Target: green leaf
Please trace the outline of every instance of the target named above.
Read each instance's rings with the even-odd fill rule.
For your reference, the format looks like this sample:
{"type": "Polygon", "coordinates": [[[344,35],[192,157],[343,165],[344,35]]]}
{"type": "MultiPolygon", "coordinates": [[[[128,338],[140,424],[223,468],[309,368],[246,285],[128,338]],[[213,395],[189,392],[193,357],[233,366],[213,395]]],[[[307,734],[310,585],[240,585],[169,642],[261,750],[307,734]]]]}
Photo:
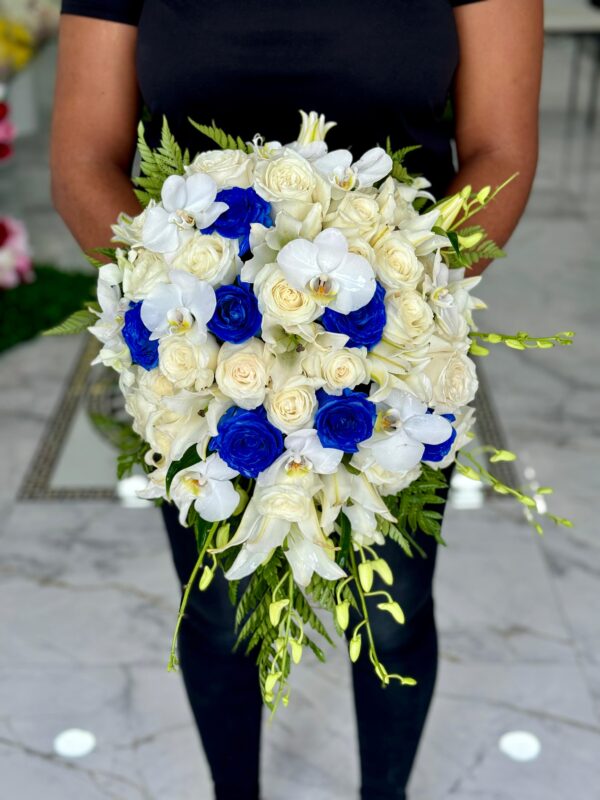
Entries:
{"type": "Polygon", "coordinates": [[[187,118],[193,127],[215,142],[219,147],[223,149],[240,150],[246,153],[253,153],[252,147],[246,144],[242,138],[238,136],[234,138],[232,135],[228,134],[222,129],[217,126],[213,118],[212,125],[204,125],[196,122],[190,118],[187,118]]]}
{"type": "Polygon", "coordinates": [[[82,332],[97,321],[97,316],[87,309],[82,309],[71,314],[68,318],[58,325],[43,332],[43,336],[64,335],[74,335],[82,332]]]}
{"type": "Polygon", "coordinates": [[[191,445],[185,452],[181,459],[172,462],[168,469],[165,481],[165,485],[167,494],[168,496],[171,485],[174,478],[177,473],[192,466],[202,460],[201,459],[198,453],[196,445],[191,445]]]}
{"type": "Polygon", "coordinates": [[[338,557],[338,563],[341,568],[345,570],[350,561],[351,533],[351,527],[348,517],[342,511],[338,518],[341,531],[340,540],[340,551],[338,557]]]}

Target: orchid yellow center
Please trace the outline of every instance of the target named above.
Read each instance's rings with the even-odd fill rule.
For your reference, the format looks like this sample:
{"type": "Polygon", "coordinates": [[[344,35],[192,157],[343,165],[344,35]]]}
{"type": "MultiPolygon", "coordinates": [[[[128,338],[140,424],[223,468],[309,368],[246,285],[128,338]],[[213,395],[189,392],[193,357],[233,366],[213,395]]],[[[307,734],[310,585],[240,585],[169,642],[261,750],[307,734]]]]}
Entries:
{"type": "Polygon", "coordinates": [[[169,221],[174,223],[178,227],[182,229],[186,229],[194,227],[195,223],[195,219],[193,215],[184,209],[177,209],[169,216],[169,221]]]}
{"type": "Polygon", "coordinates": [[[384,433],[390,434],[394,433],[399,429],[401,422],[397,412],[393,409],[389,409],[386,411],[378,414],[375,426],[375,432],[384,433]]]}
{"type": "Polygon", "coordinates": [[[328,304],[334,299],[338,292],[338,286],[336,281],[332,280],[330,276],[325,273],[315,277],[309,282],[308,286],[311,296],[320,304],[328,304]]]}
{"type": "Polygon", "coordinates": [[[202,493],[206,485],[206,480],[202,478],[189,476],[183,479],[183,483],[187,491],[188,491],[196,497],[199,497],[202,493]]]}
{"type": "Polygon", "coordinates": [[[192,328],[194,320],[190,312],[184,308],[176,308],[170,310],[167,315],[167,320],[171,334],[178,334],[185,333],[192,328]]]}
{"type": "Polygon", "coordinates": [[[356,182],[356,175],[354,171],[349,168],[346,168],[343,174],[334,176],[334,180],[337,186],[346,191],[351,190],[355,186],[356,182]]]}
{"type": "Polygon", "coordinates": [[[299,455],[289,457],[285,465],[285,470],[288,475],[295,477],[301,477],[309,473],[312,469],[312,464],[306,457],[299,455]]]}

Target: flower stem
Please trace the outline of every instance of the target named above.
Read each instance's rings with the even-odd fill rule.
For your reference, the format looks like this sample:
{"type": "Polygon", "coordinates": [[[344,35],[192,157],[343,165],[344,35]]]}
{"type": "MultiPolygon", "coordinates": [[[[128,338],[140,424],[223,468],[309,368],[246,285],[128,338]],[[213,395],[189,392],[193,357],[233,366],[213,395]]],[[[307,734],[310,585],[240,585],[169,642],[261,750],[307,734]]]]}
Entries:
{"type": "Polygon", "coordinates": [[[196,582],[198,574],[202,566],[204,558],[218,526],[220,522],[215,522],[208,532],[206,539],[202,547],[197,561],[192,572],[189,580],[185,587],[183,596],[180,605],[177,619],[173,635],[169,659],[167,669],[170,672],[176,670],[178,662],[176,654],[176,648],[180,629],[188,603],[191,591],[196,582]]]}

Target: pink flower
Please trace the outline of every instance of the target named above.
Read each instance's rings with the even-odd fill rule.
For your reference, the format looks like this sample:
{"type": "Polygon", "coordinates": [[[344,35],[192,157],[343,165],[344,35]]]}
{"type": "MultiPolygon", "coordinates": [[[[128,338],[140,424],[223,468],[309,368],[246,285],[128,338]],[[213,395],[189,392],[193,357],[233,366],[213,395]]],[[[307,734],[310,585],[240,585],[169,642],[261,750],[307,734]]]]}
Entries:
{"type": "Polygon", "coordinates": [[[10,289],[23,282],[32,282],[34,278],[33,267],[26,228],[22,222],[10,217],[0,217],[0,289],[10,289]]]}

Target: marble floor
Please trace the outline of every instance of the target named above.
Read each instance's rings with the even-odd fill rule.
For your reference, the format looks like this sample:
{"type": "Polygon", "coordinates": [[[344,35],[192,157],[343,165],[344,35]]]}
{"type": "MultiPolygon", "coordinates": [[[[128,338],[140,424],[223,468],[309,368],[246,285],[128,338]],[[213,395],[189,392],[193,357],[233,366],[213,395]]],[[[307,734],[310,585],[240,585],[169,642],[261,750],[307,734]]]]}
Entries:
{"type": "MultiPolygon", "coordinates": [[[[442,650],[438,689],[413,778],[411,800],[600,800],[600,542],[594,509],[600,489],[598,403],[600,360],[598,298],[600,294],[600,141],[575,120],[568,131],[562,116],[567,88],[568,43],[551,42],[547,54],[540,167],[529,209],[510,246],[510,258],[491,267],[481,292],[489,304],[486,327],[507,331],[525,329],[540,335],[565,330],[578,331],[573,348],[520,354],[497,348],[485,365],[503,428],[531,477],[556,487],[553,510],[574,520],[574,530],[548,529],[542,538],[531,532],[517,508],[499,499],[477,510],[449,509],[444,533],[450,546],[441,553],[435,588],[442,650]],[[503,733],[521,730],[534,734],[542,745],[540,755],[532,761],[511,760],[498,746],[503,733]]],[[[179,594],[157,513],[153,509],[125,508],[107,500],[16,500],[26,472],[36,467],[37,448],[82,345],[71,339],[41,339],[4,354],[0,360],[0,686],[0,796],[32,800],[195,800],[210,797],[207,770],[178,678],[164,669],[179,594]],[[63,758],[52,750],[56,735],[71,727],[94,732],[96,749],[82,758],[63,758]]],[[[291,705],[266,726],[262,768],[266,800],[350,800],[357,797],[357,760],[348,668],[343,648],[336,648],[325,668],[307,658],[297,671],[291,705]]],[[[0,175],[0,203],[3,210],[14,197],[29,220],[37,259],[71,265],[82,262],[49,204],[44,134],[23,138],[9,176],[19,190],[12,195],[8,172],[0,175]]],[[[52,50],[46,51],[36,73],[42,121],[49,110],[52,50]]]]}

